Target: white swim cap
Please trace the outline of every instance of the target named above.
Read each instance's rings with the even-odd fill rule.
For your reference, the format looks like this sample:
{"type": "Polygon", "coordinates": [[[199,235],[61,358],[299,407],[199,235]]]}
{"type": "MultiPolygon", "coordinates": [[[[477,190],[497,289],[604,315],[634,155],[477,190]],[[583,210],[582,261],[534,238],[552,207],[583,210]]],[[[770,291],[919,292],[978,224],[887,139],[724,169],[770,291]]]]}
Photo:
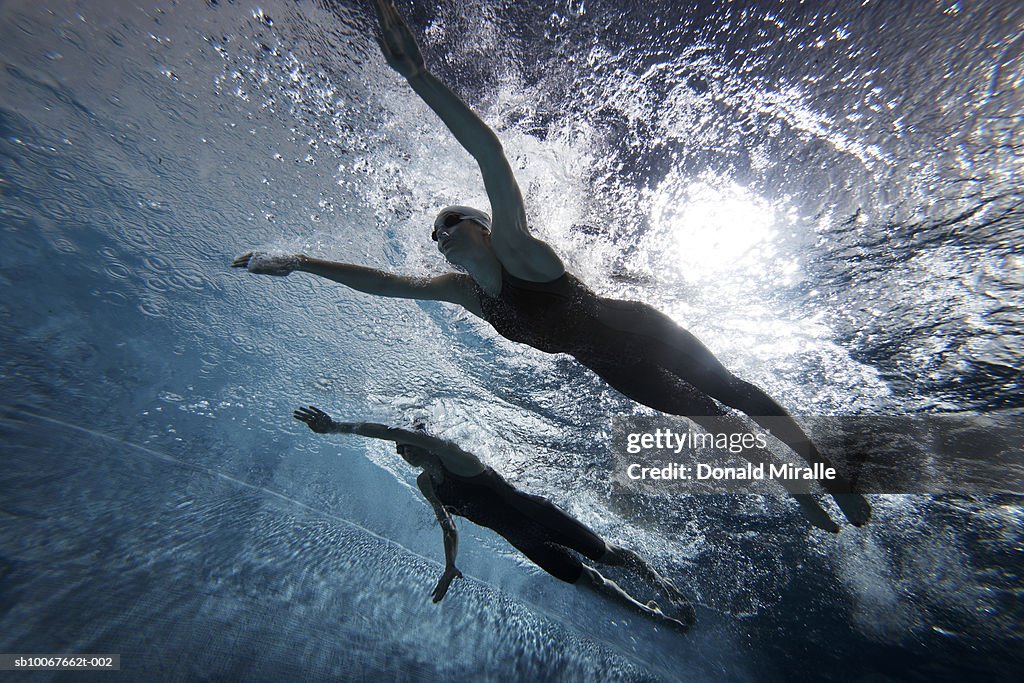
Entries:
{"type": "Polygon", "coordinates": [[[445,227],[449,223],[456,218],[460,221],[465,220],[470,220],[480,225],[485,231],[490,232],[491,228],[491,218],[487,213],[471,207],[456,205],[446,207],[439,212],[434,222],[434,229],[431,236],[433,240],[437,241],[437,231],[445,227]]]}

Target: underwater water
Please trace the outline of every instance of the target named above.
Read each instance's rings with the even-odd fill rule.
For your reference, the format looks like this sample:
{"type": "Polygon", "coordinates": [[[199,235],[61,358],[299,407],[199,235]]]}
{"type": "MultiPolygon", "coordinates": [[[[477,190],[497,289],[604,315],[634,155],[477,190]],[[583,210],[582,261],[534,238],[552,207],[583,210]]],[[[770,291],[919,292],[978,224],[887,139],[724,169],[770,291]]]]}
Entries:
{"type": "MultiPolygon", "coordinates": [[[[271,279],[228,268],[232,258],[252,249],[308,254],[421,276],[445,272],[429,233],[436,209],[447,204],[488,205],[474,162],[380,56],[369,2],[6,1],[0,4],[0,448],[0,653],[116,653],[133,680],[909,680],[1014,680],[1024,664],[1024,513],[1019,495],[872,495],[873,521],[833,536],[811,529],[785,496],[626,496],[611,491],[608,443],[613,417],[646,413],[566,356],[550,356],[501,339],[487,325],[445,304],[378,299],[303,274],[271,279]],[[440,532],[407,467],[385,442],[313,434],[290,415],[310,403],[340,418],[403,424],[428,415],[432,429],[476,453],[518,486],[550,498],[609,539],[638,550],[695,598],[699,624],[682,637],[538,572],[495,534],[462,521],[458,580],[440,605],[429,601],[443,558],[440,532]]],[[[431,68],[497,130],[521,184],[533,233],[552,244],[572,271],[602,295],[648,301],[696,334],[733,372],[763,387],[796,415],[1020,415],[1024,266],[1024,6],[1017,2],[622,3],[573,1],[400,3],[431,68]]],[[[69,673],[36,672],[21,677],[53,681],[69,673]]]]}

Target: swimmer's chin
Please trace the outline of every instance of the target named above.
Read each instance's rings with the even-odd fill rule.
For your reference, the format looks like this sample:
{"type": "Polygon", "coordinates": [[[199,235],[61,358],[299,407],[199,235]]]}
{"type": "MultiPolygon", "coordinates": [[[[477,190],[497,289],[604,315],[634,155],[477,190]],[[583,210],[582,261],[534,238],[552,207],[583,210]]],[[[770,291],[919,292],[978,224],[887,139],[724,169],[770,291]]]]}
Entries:
{"type": "Polygon", "coordinates": [[[460,273],[465,274],[470,274],[468,269],[464,266],[458,263],[450,262],[452,261],[447,261],[448,266],[453,270],[460,273]]]}
{"type": "Polygon", "coordinates": [[[465,265],[460,262],[451,260],[446,254],[444,259],[447,266],[456,271],[460,273],[466,274],[470,274],[469,269],[465,265]]]}

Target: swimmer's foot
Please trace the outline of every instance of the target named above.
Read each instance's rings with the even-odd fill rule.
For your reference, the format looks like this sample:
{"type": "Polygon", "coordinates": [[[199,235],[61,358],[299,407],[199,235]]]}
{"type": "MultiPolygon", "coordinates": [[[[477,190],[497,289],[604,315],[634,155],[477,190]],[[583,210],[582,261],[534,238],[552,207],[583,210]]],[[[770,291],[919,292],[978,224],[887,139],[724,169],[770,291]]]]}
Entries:
{"type": "Polygon", "coordinates": [[[684,600],[682,601],[674,601],[673,604],[675,608],[674,613],[674,617],[688,627],[693,626],[697,622],[695,607],[688,601],[684,600]]]}
{"type": "Polygon", "coordinates": [[[813,526],[832,533],[839,533],[839,527],[820,506],[814,498],[809,494],[793,494],[793,498],[798,502],[804,515],[813,526]]]}
{"type": "Polygon", "coordinates": [[[676,606],[690,605],[688,598],[669,579],[659,576],[661,589],[667,598],[676,606]]]}
{"type": "Polygon", "coordinates": [[[659,587],[660,591],[674,604],[688,604],[688,599],[675,585],[672,581],[664,577],[633,551],[621,547],[613,546],[612,552],[616,558],[610,563],[620,562],[638,573],[648,581],[659,587]]]}
{"type": "Polygon", "coordinates": [[[692,607],[688,605],[690,609],[681,613],[678,618],[672,617],[665,614],[654,600],[650,600],[646,605],[651,615],[667,623],[672,628],[683,633],[687,633],[696,622],[696,617],[695,612],[692,607]]]}
{"type": "Polygon", "coordinates": [[[855,493],[834,493],[833,497],[849,522],[855,526],[859,527],[864,525],[869,521],[871,514],[871,509],[870,505],[862,495],[855,493]]]}

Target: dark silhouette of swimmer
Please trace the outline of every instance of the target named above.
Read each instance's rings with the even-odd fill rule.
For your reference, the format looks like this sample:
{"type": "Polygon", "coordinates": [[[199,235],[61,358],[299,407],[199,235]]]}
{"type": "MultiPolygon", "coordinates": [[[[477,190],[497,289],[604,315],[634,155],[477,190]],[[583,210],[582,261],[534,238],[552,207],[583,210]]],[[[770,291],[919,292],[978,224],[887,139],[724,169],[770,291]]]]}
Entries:
{"type": "MultiPolygon", "coordinates": [[[[235,259],[232,265],[259,274],[285,276],[296,270],[311,273],[367,293],[390,297],[443,301],[459,305],[491,324],[500,335],[546,352],[570,354],[627,397],[659,411],[688,417],[711,432],[726,420],[736,432],[745,431],[741,422],[731,418],[726,406],[743,412],[810,462],[833,467],[786,411],[761,389],[731,374],[696,337],[647,304],[599,297],[566,270],[555,250],[529,233],[522,194],[496,134],[427,68],[410,30],[391,3],[375,0],[382,36],[378,41],[387,61],[439,117],[479,165],[494,218],[477,209],[453,205],[442,210],[434,221],[432,237],[448,262],[466,271],[427,279],[408,278],[357,265],[327,261],[303,255],[273,256],[251,252],[235,259]]],[[[844,478],[820,481],[852,524],[863,525],[870,517],[870,506],[844,478]]],[[[810,493],[789,490],[813,525],[835,532],[839,529],[810,493]]]]}
{"type": "Polygon", "coordinates": [[[419,489],[433,509],[443,533],[446,568],[431,594],[435,604],[444,597],[452,581],[462,575],[455,563],[459,538],[451,514],[463,517],[497,532],[538,566],[559,580],[589,588],[645,616],[685,632],[695,621],[695,610],[678,589],[632,551],[606,542],[590,529],[542,497],[528,494],[513,487],[495,471],[452,442],[429,435],[421,423],[413,431],[367,422],[338,422],[313,405],[295,410],[294,417],[318,433],[353,434],[395,442],[397,451],[408,464],[423,470],[416,480],[419,489]],[[602,564],[626,568],[655,585],[673,604],[680,618],[667,616],[654,601],[644,604],[634,599],[615,583],[579,560],[573,551],[602,564]]]}

